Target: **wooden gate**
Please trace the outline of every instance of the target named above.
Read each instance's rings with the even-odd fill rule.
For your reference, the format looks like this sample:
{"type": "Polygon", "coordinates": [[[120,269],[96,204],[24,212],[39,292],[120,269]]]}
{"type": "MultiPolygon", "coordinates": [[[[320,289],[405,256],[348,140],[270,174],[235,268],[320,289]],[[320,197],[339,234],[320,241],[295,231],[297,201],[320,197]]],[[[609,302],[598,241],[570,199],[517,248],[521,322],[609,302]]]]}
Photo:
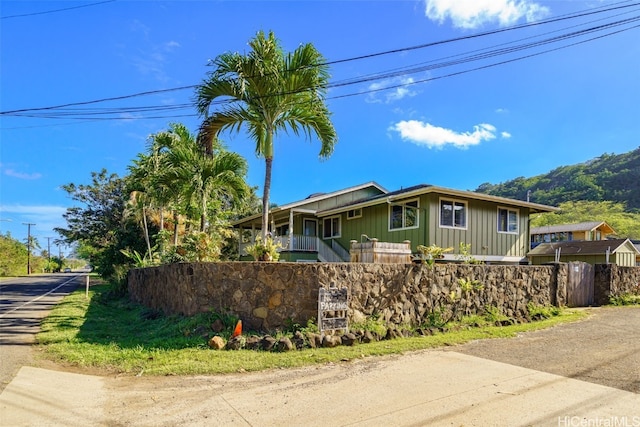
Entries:
{"type": "Polygon", "coordinates": [[[594,269],[592,265],[584,262],[568,262],[569,272],[567,286],[567,305],[570,307],[584,307],[594,305],[594,269]]]}

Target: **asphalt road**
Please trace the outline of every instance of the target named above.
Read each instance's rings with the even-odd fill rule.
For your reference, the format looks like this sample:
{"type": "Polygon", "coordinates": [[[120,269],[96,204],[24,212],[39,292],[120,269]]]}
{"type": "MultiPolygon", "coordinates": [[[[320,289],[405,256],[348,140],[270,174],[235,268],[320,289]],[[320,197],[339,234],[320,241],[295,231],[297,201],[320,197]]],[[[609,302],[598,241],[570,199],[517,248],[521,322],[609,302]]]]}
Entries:
{"type": "Polygon", "coordinates": [[[35,335],[39,330],[40,322],[61,299],[86,281],[85,274],[73,273],[60,273],[48,275],[40,275],[7,279],[0,280],[0,391],[1,393],[23,365],[28,365],[33,363],[30,346],[34,343],[35,335]]]}

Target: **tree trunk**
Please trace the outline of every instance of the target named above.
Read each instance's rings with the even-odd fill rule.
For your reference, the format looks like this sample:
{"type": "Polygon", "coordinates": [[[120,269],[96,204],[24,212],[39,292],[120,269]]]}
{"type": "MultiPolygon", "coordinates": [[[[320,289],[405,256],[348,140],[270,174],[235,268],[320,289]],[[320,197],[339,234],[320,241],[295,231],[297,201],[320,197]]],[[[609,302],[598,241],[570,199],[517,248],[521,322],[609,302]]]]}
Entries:
{"type": "Polygon", "coordinates": [[[265,157],[265,180],[264,184],[262,206],[263,210],[262,215],[262,239],[263,243],[266,242],[268,230],[269,210],[269,200],[271,181],[271,176],[273,157],[272,156],[268,157],[265,157]]]}
{"type": "Polygon", "coordinates": [[[207,204],[206,199],[203,198],[207,196],[203,196],[202,207],[202,211],[200,221],[200,232],[205,232],[206,220],[206,214],[207,204]]]}
{"type": "Polygon", "coordinates": [[[151,250],[149,234],[147,221],[146,214],[146,210],[144,206],[142,208],[142,213],[144,229],[144,234],[145,240],[147,247],[147,253],[150,260],[151,258],[151,250]]]}
{"type": "Polygon", "coordinates": [[[174,236],[173,243],[174,247],[178,245],[178,240],[179,220],[179,216],[177,210],[173,210],[174,226],[174,236]]]}

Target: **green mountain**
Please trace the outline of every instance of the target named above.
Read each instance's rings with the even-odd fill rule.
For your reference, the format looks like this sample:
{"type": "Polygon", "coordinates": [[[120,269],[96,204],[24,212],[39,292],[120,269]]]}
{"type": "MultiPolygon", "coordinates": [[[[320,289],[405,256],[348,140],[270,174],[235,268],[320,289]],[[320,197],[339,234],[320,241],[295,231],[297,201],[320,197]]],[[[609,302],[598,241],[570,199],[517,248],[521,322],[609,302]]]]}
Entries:
{"type": "Polygon", "coordinates": [[[581,164],[559,167],[548,173],[529,178],[519,177],[509,181],[498,184],[483,183],[474,191],[488,194],[522,200],[527,200],[527,194],[531,202],[554,206],[567,202],[586,201],[609,201],[625,204],[627,212],[640,212],[640,148],[620,155],[606,154],[581,164]]]}

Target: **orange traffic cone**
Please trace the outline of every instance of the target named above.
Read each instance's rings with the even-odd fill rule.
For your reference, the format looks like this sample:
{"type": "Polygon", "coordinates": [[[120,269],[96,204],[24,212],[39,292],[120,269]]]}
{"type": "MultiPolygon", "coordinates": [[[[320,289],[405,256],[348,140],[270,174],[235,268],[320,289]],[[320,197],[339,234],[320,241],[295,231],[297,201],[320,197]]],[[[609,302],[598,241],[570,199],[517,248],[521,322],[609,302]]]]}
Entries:
{"type": "Polygon", "coordinates": [[[239,319],[232,334],[232,338],[234,338],[241,335],[242,333],[242,321],[240,320],[239,319]]]}

